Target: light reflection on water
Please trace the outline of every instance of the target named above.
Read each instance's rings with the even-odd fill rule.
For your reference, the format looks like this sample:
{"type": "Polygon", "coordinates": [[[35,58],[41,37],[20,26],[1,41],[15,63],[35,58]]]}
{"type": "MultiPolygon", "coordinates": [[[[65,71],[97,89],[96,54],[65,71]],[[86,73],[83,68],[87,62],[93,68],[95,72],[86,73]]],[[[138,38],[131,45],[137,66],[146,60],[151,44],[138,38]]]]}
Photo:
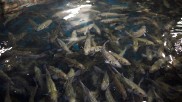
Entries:
{"type": "Polygon", "coordinates": [[[12,49],[12,47],[6,48],[2,47],[1,49],[0,47],[0,57],[1,55],[1,54],[5,53],[7,51],[12,49]]]}

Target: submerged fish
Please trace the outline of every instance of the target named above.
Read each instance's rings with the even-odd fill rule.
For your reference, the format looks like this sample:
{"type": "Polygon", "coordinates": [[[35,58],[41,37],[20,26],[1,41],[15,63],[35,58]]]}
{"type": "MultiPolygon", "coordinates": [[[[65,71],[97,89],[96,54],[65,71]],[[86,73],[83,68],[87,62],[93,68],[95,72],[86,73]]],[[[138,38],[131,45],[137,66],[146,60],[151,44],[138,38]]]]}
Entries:
{"type": "Polygon", "coordinates": [[[103,46],[101,51],[102,53],[102,54],[106,60],[106,63],[108,63],[115,67],[120,68],[121,68],[121,65],[116,58],[107,51],[106,52],[105,45],[109,40],[105,42],[103,46]]]}
{"type": "Polygon", "coordinates": [[[132,81],[128,79],[122,75],[114,68],[112,69],[115,69],[116,73],[117,71],[117,76],[119,79],[124,85],[125,86],[136,94],[142,97],[147,97],[147,93],[146,95],[145,91],[132,81]]]}
{"type": "Polygon", "coordinates": [[[89,54],[91,46],[91,35],[89,34],[87,34],[87,36],[84,46],[84,54],[87,55],[89,54]]]}
{"type": "Polygon", "coordinates": [[[134,52],[137,52],[139,47],[138,40],[137,40],[133,38],[133,48],[134,52]]]}
{"type": "Polygon", "coordinates": [[[101,85],[101,89],[104,90],[106,90],[108,88],[109,84],[109,74],[108,76],[107,72],[105,72],[104,75],[101,85]]]}
{"type": "Polygon", "coordinates": [[[167,60],[164,58],[160,58],[162,59],[158,59],[157,62],[156,60],[149,70],[150,73],[153,73],[160,69],[161,66],[166,63],[167,60]]]}
{"type": "Polygon", "coordinates": [[[123,65],[131,65],[131,64],[127,59],[123,57],[118,54],[111,51],[110,53],[123,65]]]}
{"type": "Polygon", "coordinates": [[[143,38],[133,38],[141,42],[143,42],[147,45],[153,45],[155,44],[151,41],[143,38]]]}
{"type": "Polygon", "coordinates": [[[46,68],[46,83],[47,87],[50,100],[50,102],[58,102],[58,92],[56,88],[56,86],[53,80],[52,79],[50,74],[48,70],[46,68]]]}
{"type": "Polygon", "coordinates": [[[86,39],[86,36],[77,37],[77,33],[75,29],[71,34],[71,37],[65,40],[69,41],[68,44],[72,42],[76,42],[86,39]]]}
{"type": "Polygon", "coordinates": [[[85,66],[76,60],[75,59],[65,58],[64,60],[68,65],[68,66],[77,68],[82,69],[80,70],[86,69],[85,66]]]}
{"type": "Polygon", "coordinates": [[[116,102],[113,97],[111,92],[109,88],[107,88],[105,92],[105,95],[107,102],[116,102]]]}
{"type": "Polygon", "coordinates": [[[76,102],[76,94],[72,84],[73,80],[73,78],[69,78],[64,85],[65,91],[65,93],[68,98],[69,102],[76,102]]]}
{"type": "Polygon", "coordinates": [[[120,16],[118,17],[122,16],[126,16],[126,14],[121,14],[115,13],[106,12],[99,14],[100,16],[109,17],[117,17],[120,16]]]}
{"type": "Polygon", "coordinates": [[[125,100],[127,97],[127,93],[125,88],[122,82],[120,82],[118,76],[114,73],[111,71],[111,75],[115,86],[116,86],[117,91],[122,95],[123,100],[125,100]]]}
{"type": "Polygon", "coordinates": [[[148,57],[146,58],[150,61],[153,59],[154,55],[152,52],[152,50],[147,47],[146,50],[146,54],[142,54],[143,57],[148,57]]]}
{"type": "Polygon", "coordinates": [[[45,21],[42,23],[38,25],[37,23],[30,19],[29,20],[30,24],[33,26],[36,31],[40,31],[46,29],[44,28],[48,28],[48,26],[52,23],[52,19],[51,21],[50,19],[45,21]]]}
{"type": "Polygon", "coordinates": [[[91,94],[90,90],[80,81],[80,83],[83,89],[83,91],[85,95],[85,101],[88,102],[98,102],[95,97],[91,94]]]}
{"type": "Polygon", "coordinates": [[[124,18],[113,18],[103,19],[99,22],[106,23],[112,23],[123,22],[121,21],[125,22],[127,18],[126,17],[124,18]]]}
{"type": "Polygon", "coordinates": [[[49,72],[59,78],[66,80],[68,79],[67,75],[60,69],[56,68],[53,66],[49,66],[48,68],[49,72]]]}
{"type": "Polygon", "coordinates": [[[44,83],[42,74],[40,68],[39,69],[36,65],[34,68],[35,78],[37,82],[37,83],[40,87],[42,90],[44,87],[44,83]]]}
{"type": "Polygon", "coordinates": [[[60,47],[61,47],[69,54],[73,53],[72,52],[68,47],[61,39],[58,38],[56,39],[60,47]]]}
{"type": "Polygon", "coordinates": [[[146,26],[142,26],[140,29],[135,32],[134,32],[130,35],[133,37],[140,37],[146,33],[146,26]]]}

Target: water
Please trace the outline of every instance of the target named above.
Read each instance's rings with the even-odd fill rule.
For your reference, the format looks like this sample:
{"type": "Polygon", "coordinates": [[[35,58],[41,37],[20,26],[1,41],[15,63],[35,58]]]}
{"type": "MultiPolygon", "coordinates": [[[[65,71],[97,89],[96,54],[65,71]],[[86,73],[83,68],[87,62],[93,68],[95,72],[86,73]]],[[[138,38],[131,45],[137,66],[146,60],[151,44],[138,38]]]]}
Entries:
{"type": "Polygon", "coordinates": [[[89,101],[89,99],[94,97],[98,101],[103,102],[108,101],[106,91],[101,89],[101,85],[103,82],[104,73],[108,72],[109,78],[109,83],[106,83],[108,93],[109,90],[115,102],[138,102],[145,101],[150,102],[161,101],[168,102],[180,100],[181,93],[182,63],[182,41],[181,22],[182,18],[180,1],[171,1],[167,0],[153,1],[143,1],[135,0],[131,1],[111,0],[103,0],[97,1],[93,0],[67,1],[63,1],[57,0],[57,1],[40,4],[32,4],[23,9],[17,17],[1,25],[0,40],[1,44],[0,49],[0,84],[0,101],[11,99],[12,102],[37,102],[41,101],[56,102],[61,102],[74,101],[78,102],[89,101]],[[106,41],[105,49],[114,59],[114,63],[104,55],[103,46],[106,41]],[[120,59],[119,64],[123,67],[119,68],[114,64],[120,59]],[[130,81],[123,81],[123,76],[130,81]],[[86,48],[92,49],[86,53],[86,48]],[[112,53],[113,52],[117,55],[115,56],[112,53]],[[117,71],[120,73],[118,77],[117,71]],[[131,87],[136,84],[136,87],[131,87]],[[85,90],[84,84],[87,88],[85,90]],[[89,44],[84,44],[89,42],[89,44]]]}

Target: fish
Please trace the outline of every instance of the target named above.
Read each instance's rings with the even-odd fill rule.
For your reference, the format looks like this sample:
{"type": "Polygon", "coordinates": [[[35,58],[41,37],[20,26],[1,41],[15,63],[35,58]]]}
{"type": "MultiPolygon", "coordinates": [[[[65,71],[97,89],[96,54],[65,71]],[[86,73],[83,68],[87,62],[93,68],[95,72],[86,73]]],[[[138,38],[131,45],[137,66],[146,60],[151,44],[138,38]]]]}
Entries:
{"type": "Polygon", "coordinates": [[[164,46],[160,46],[157,51],[156,54],[157,57],[160,58],[165,58],[166,56],[165,52],[164,51],[164,46]]]}
{"type": "Polygon", "coordinates": [[[50,73],[54,75],[58,78],[60,78],[64,80],[67,80],[68,78],[68,76],[60,69],[54,67],[54,66],[50,66],[47,68],[50,73]]]}
{"type": "Polygon", "coordinates": [[[98,46],[97,45],[95,41],[94,38],[91,38],[91,46],[96,47],[94,46],[98,46]]]}
{"type": "Polygon", "coordinates": [[[101,31],[99,27],[94,23],[93,26],[94,29],[96,30],[97,34],[101,35],[101,31]]]}
{"type": "Polygon", "coordinates": [[[44,30],[44,29],[49,27],[49,24],[50,26],[53,21],[50,19],[47,20],[40,24],[38,24],[34,21],[30,19],[29,20],[30,24],[33,26],[36,31],[39,31],[44,30]]]}
{"type": "Polygon", "coordinates": [[[154,55],[152,52],[152,50],[147,47],[146,50],[146,54],[142,54],[143,57],[147,57],[147,60],[151,61],[153,59],[154,55]]]}
{"type": "Polygon", "coordinates": [[[115,71],[116,73],[116,75],[121,82],[122,84],[123,82],[124,86],[131,90],[132,92],[142,97],[147,97],[147,95],[145,91],[132,81],[120,74],[116,69],[112,67],[115,71]]]}
{"type": "Polygon", "coordinates": [[[36,28],[37,31],[40,31],[46,28],[48,28],[48,27],[52,22],[52,20],[48,19],[50,20],[47,20],[41,24],[37,26],[39,27],[36,28]]]}
{"type": "Polygon", "coordinates": [[[147,98],[147,102],[153,102],[154,100],[154,94],[152,89],[150,88],[147,93],[148,97],[147,98]]]}
{"type": "Polygon", "coordinates": [[[58,92],[56,88],[56,86],[53,80],[52,79],[50,74],[48,70],[47,69],[46,67],[45,71],[46,69],[46,83],[49,96],[50,100],[50,102],[58,102],[58,92]]]}
{"type": "Polygon", "coordinates": [[[109,85],[110,81],[109,83],[109,76],[107,72],[105,72],[104,75],[101,85],[101,88],[103,91],[107,89],[109,85]]]}
{"type": "Polygon", "coordinates": [[[138,40],[137,40],[133,38],[133,48],[134,52],[137,52],[139,47],[138,40]]]}
{"type": "Polygon", "coordinates": [[[78,60],[68,58],[64,58],[64,61],[69,65],[67,66],[78,68],[82,70],[86,69],[84,65],[77,61],[78,60]]]}
{"type": "Polygon", "coordinates": [[[78,33],[82,33],[86,34],[90,29],[94,28],[96,30],[97,34],[99,34],[100,36],[101,32],[101,31],[99,27],[94,23],[93,23],[91,24],[90,24],[81,28],[76,30],[78,33]]]}
{"type": "Polygon", "coordinates": [[[132,63],[136,66],[136,71],[135,69],[136,73],[145,74],[146,73],[145,70],[146,68],[151,67],[141,63],[141,61],[135,61],[135,59],[132,63]]]}
{"type": "Polygon", "coordinates": [[[115,17],[126,16],[126,14],[121,14],[108,12],[102,12],[104,13],[100,13],[99,16],[106,17],[115,17]]]}
{"type": "Polygon", "coordinates": [[[73,68],[71,68],[69,72],[67,74],[68,78],[70,78],[75,76],[75,72],[73,68]]]}
{"type": "Polygon", "coordinates": [[[149,73],[153,73],[159,70],[162,65],[166,63],[167,60],[165,58],[161,58],[156,61],[154,63],[149,70],[149,73]]]}
{"type": "Polygon", "coordinates": [[[95,54],[97,52],[101,52],[102,46],[93,46],[95,47],[91,47],[89,51],[91,55],[92,54],[95,54]]]}
{"type": "Polygon", "coordinates": [[[143,42],[147,45],[155,45],[152,41],[142,38],[134,38],[137,40],[141,42],[143,42]]]}
{"type": "Polygon", "coordinates": [[[111,65],[115,67],[119,68],[123,67],[121,65],[115,57],[111,55],[107,50],[106,52],[105,45],[108,41],[109,43],[109,40],[105,42],[102,47],[101,52],[104,57],[106,61],[105,62],[110,64],[111,65]]]}
{"type": "Polygon", "coordinates": [[[64,85],[65,91],[65,93],[68,98],[69,102],[76,102],[76,94],[72,83],[73,81],[73,77],[71,78],[69,78],[64,85]]]}
{"type": "Polygon", "coordinates": [[[161,0],[163,1],[163,5],[167,8],[170,8],[170,4],[168,0],[161,0]]]}
{"type": "Polygon", "coordinates": [[[66,39],[67,42],[68,40],[68,44],[74,42],[78,42],[83,40],[86,39],[86,36],[83,36],[77,37],[77,33],[75,29],[72,33],[70,38],[66,39]]]}
{"type": "Polygon", "coordinates": [[[125,28],[125,26],[124,25],[121,25],[117,26],[113,29],[117,30],[121,30],[125,28]]]}
{"type": "Polygon", "coordinates": [[[89,54],[91,46],[91,35],[89,34],[87,34],[87,36],[84,46],[84,54],[87,55],[89,54]]]}
{"type": "Polygon", "coordinates": [[[81,85],[82,86],[85,97],[85,102],[98,102],[95,97],[91,94],[90,90],[80,81],[79,82],[81,85]]]}
{"type": "Polygon", "coordinates": [[[113,18],[103,19],[99,21],[102,23],[110,23],[108,24],[112,23],[125,22],[127,18],[127,17],[123,18],[113,18]]]}
{"type": "Polygon", "coordinates": [[[109,102],[116,102],[112,95],[111,91],[110,91],[109,87],[108,87],[105,92],[106,101],[109,102]]]}
{"type": "Polygon", "coordinates": [[[56,39],[57,43],[58,41],[59,46],[63,48],[68,54],[71,54],[72,52],[68,47],[61,39],[57,38],[56,39]]]}
{"type": "Polygon", "coordinates": [[[151,39],[151,41],[152,39],[154,43],[155,41],[155,43],[160,45],[164,42],[159,38],[161,37],[157,37],[152,35],[148,35],[151,39]]]}
{"type": "Polygon", "coordinates": [[[135,32],[133,32],[131,36],[134,37],[140,37],[146,33],[146,26],[142,26],[140,29],[135,32]]]}
{"type": "Polygon", "coordinates": [[[82,33],[86,34],[88,31],[89,30],[92,28],[93,28],[94,24],[93,23],[88,25],[87,25],[81,28],[76,30],[78,33],[82,33]]]}
{"type": "Polygon", "coordinates": [[[48,37],[51,43],[54,43],[56,41],[56,37],[57,39],[59,35],[62,36],[64,35],[62,34],[60,34],[60,26],[59,24],[56,28],[49,33],[47,34],[49,34],[48,37]]]}
{"type": "Polygon", "coordinates": [[[124,10],[128,8],[127,6],[116,5],[112,5],[110,9],[111,10],[124,10]]]}
{"type": "Polygon", "coordinates": [[[111,76],[113,80],[114,84],[115,85],[117,90],[122,96],[123,100],[126,100],[127,96],[128,96],[125,88],[122,82],[121,83],[118,77],[115,73],[114,74],[112,70],[111,72],[111,76]]]}
{"type": "Polygon", "coordinates": [[[39,85],[41,89],[44,89],[44,83],[42,74],[40,68],[39,69],[36,65],[34,68],[35,80],[36,80],[38,85],[39,85]]]}
{"type": "Polygon", "coordinates": [[[119,64],[126,65],[131,65],[131,64],[127,59],[122,56],[121,56],[118,54],[111,51],[108,53],[112,53],[110,54],[112,55],[121,63],[119,64]]]}

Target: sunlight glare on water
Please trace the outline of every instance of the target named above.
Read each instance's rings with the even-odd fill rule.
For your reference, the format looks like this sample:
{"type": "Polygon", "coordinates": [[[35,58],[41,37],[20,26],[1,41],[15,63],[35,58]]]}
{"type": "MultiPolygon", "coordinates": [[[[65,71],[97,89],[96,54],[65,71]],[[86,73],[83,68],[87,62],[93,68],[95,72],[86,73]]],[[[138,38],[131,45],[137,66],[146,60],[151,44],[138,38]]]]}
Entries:
{"type": "Polygon", "coordinates": [[[12,49],[12,47],[6,48],[2,47],[0,50],[0,57],[1,55],[1,54],[5,53],[7,51],[12,49]]]}
{"type": "Polygon", "coordinates": [[[81,5],[76,8],[70,9],[62,12],[65,13],[71,13],[63,18],[63,19],[67,20],[71,18],[76,16],[76,15],[80,13],[78,12],[82,9],[87,8],[91,8],[92,5],[88,4],[84,5],[81,5]]]}

